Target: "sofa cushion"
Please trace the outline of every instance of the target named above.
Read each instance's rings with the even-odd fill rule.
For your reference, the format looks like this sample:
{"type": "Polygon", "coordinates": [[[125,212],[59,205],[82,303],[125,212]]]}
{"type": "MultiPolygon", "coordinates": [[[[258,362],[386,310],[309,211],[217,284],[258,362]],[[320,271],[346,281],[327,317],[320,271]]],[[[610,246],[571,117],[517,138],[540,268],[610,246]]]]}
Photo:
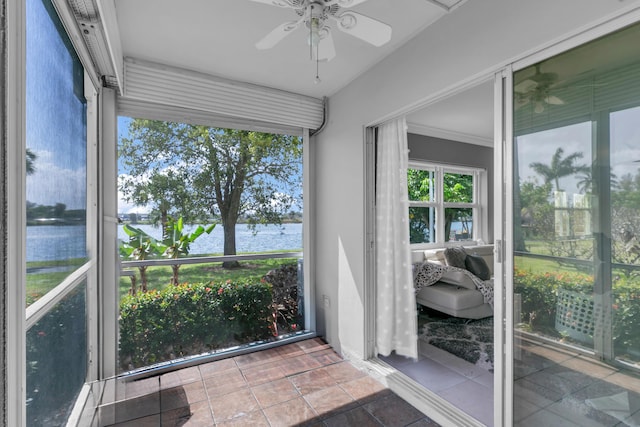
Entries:
{"type": "Polygon", "coordinates": [[[476,285],[475,285],[470,277],[462,271],[457,271],[449,270],[444,273],[440,279],[441,282],[447,283],[469,289],[474,290],[476,289],[476,285]]]}
{"type": "Polygon", "coordinates": [[[423,262],[425,258],[424,253],[423,251],[415,251],[415,250],[411,252],[412,264],[416,264],[421,263],[423,262]]]}
{"type": "Polygon", "coordinates": [[[466,269],[482,280],[486,280],[490,279],[491,275],[491,271],[484,258],[479,255],[468,254],[465,259],[465,263],[466,269]]]}
{"type": "Polygon", "coordinates": [[[443,283],[437,283],[431,286],[423,287],[416,295],[417,299],[425,300],[437,305],[447,307],[456,310],[460,310],[483,305],[484,303],[484,298],[482,294],[476,290],[472,290],[443,283]]]}
{"type": "Polygon", "coordinates": [[[427,249],[429,250],[424,250],[424,259],[428,261],[442,264],[446,264],[444,257],[444,249],[430,249],[432,250],[427,249]]]}
{"type": "Polygon", "coordinates": [[[465,263],[465,259],[467,255],[463,247],[452,247],[448,248],[444,251],[444,255],[447,265],[455,267],[464,269],[466,268],[465,263]]]}

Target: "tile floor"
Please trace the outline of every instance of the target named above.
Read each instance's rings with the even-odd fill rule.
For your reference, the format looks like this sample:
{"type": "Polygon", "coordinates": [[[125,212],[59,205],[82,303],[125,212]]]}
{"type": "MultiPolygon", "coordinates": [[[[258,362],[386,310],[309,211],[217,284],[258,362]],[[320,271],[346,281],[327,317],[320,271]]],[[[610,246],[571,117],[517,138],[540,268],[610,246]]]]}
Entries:
{"type": "Polygon", "coordinates": [[[547,425],[573,427],[605,426],[616,427],[640,425],[640,377],[632,372],[601,363],[591,357],[584,356],[534,339],[524,337],[515,341],[517,351],[514,366],[514,424],[525,427],[547,425]]]}
{"type": "MultiPolygon", "coordinates": [[[[568,427],[609,427],[640,426],[640,375],[605,364],[576,352],[561,348],[552,344],[530,338],[516,339],[514,367],[514,425],[521,427],[559,426],[568,427]]],[[[439,349],[422,342],[419,344],[420,356],[417,362],[394,355],[382,359],[400,371],[488,426],[493,426],[493,374],[439,349]]]]}
{"type": "Polygon", "coordinates": [[[288,426],[298,425],[319,426],[395,426],[430,427],[438,425],[381,384],[343,359],[318,337],[279,347],[187,368],[156,377],[130,382],[114,381],[106,385],[105,396],[111,396],[113,403],[103,404],[99,410],[100,425],[141,427],[152,426],[288,426]]]}
{"type": "Polygon", "coordinates": [[[423,386],[439,395],[466,413],[472,416],[487,426],[493,426],[493,373],[476,366],[445,351],[419,340],[419,357],[418,361],[393,354],[388,357],[381,357],[381,359],[423,386]]]}

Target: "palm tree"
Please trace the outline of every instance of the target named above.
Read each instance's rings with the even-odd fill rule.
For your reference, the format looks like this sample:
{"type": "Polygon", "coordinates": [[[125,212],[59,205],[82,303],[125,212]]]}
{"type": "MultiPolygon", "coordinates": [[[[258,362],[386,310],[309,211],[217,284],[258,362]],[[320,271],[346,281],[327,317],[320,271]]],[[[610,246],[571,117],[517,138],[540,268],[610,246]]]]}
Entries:
{"type": "Polygon", "coordinates": [[[557,191],[561,191],[559,184],[559,179],[563,177],[571,175],[580,172],[586,173],[589,169],[587,165],[575,165],[576,160],[582,158],[583,154],[579,152],[573,153],[563,158],[564,151],[562,148],[558,148],[552,158],[550,165],[538,162],[531,163],[530,166],[533,170],[544,178],[545,184],[551,182],[555,183],[555,187],[557,191]]]}
{"type": "Polygon", "coordinates": [[[35,166],[34,164],[37,158],[37,155],[31,150],[27,148],[26,151],[26,173],[27,175],[31,175],[36,172],[35,171],[35,166]]]}
{"type": "MultiPolygon", "coordinates": [[[[157,246],[164,257],[172,259],[176,259],[180,256],[185,256],[189,254],[190,248],[190,244],[204,233],[210,234],[216,224],[212,224],[206,227],[199,225],[192,233],[184,234],[184,228],[183,219],[181,216],[177,221],[170,217],[163,232],[163,241],[157,246]]],[[[178,275],[180,264],[174,264],[172,267],[172,278],[170,283],[173,285],[178,285],[178,275]]]]}
{"type": "MultiPolygon", "coordinates": [[[[577,184],[579,190],[584,193],[590,193],[594,191],[594,179],[592,175],[592,172],[588,167],[587,170],[581,171],[583,174],[577,177],[581,179],[577,184]]],[[[609,184],[612,190],[618,188],[619,183],[616,174],[610,172],[610,179],[609,184]]]]}

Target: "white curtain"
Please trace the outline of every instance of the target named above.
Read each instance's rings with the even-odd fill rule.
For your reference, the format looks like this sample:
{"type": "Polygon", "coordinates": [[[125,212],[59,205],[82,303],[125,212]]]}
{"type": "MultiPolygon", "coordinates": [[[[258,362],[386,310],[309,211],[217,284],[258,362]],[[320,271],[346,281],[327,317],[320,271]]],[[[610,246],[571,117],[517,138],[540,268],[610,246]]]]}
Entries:
{"type": "Polygon", "coordinates": [[[376,320],[376,343],[378,353],[385,356],[395,350],[396,354],[417,358],[417,316],[411,264],[411,255],[409,243],[407,171],[408,159],[408,149],[406,120],[402,118],[383,124],[378,128],[377,149],[376,182],[376,300],[377,307],[376,320]]]}

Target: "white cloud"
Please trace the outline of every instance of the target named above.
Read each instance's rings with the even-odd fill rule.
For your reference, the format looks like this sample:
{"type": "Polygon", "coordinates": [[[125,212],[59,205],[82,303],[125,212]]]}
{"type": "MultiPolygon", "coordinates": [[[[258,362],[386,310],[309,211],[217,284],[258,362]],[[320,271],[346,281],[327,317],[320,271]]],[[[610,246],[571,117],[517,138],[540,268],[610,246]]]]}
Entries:
{"type": "MultiPolygon", "coordinates": [[[[140,206],[130,202],[126,202],[124,194],[122,191],[118,190],[118,207],[117,212],[120,214],[136,213],[141,214],[146,214],[151,212],[151,205],[140,206]]],[[[135,180],[133,176],[126,174],[121,174],[118,177],[119,188],[121,183],[131,180],[135,180]]],[[[146,181],[147,177],[144,177],[142,179],[146,181]]]]}
{"type": "Polygon", "coordinates": [[[54,154],[46,150],[40,150],[35,152],[36,156],[35,168],[35,172],[27,177],[27,184],[26,195],[28,201],[37,204],[50,206],[58,203],[62,203],[66,205],[67,209],[81,209],[86,208],[86,169],[83,167],[76,169],[64,168],[63,166],[53,163],[54,154]]]}

